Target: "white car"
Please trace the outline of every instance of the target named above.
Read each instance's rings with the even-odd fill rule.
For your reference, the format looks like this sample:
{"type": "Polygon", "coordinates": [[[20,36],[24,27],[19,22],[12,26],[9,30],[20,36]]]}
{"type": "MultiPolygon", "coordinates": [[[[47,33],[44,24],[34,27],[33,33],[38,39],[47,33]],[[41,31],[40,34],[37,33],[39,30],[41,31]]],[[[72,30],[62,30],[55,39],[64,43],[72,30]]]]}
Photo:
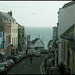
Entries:
{"type": "Polygon", "coordinates": [[[6,64],[4,63],[0,63],[0,73],[2,73],[2,74],[6,72],[7,70],[6,64]]]}

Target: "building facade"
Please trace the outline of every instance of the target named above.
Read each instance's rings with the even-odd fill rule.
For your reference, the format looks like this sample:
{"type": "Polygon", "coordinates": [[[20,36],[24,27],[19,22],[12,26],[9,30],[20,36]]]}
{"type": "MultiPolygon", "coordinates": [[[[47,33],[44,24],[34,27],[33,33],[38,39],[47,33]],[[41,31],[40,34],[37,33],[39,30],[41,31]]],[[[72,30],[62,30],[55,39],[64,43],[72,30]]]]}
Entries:
{"type": "Polygon", "coordinates": [[[26,49],[27,45],[26,47],[26,42],[25,29],[23,25],[22,27],[19,23],[18,26],[18,47],[19,51],[27,50],[26,49]]]}
{"type": "Polygon", "coordinates": [[[42,49],[44,49],[44,45],[43,41],[39,38],[35,38],[35,39],[31,41],[31,48],[34,48],[35,50],[40,49],[44,50],[42,49]]]}
{"type": "Polygon", "coordinates": [[[58,44],[56,42],[58,39],[58,27],[53,27],[53,48],[55,55],[54,59],[55,57],[55,66],[58,62],[58,44]]]}
{"type": "Polygon", "coordinates": [[[6,40],[6,36],[5,38],[6,34],[5,29],[5,25],[2,18],[0,16],[0,61],[3,60],[4,56],[5,58],[6,52],[5,48],[6,40]]]}
{"type": "Polygon", "coordinates": [[[8,53],[7,54],[8,56],[13,54],[14,51],[12,50],[15,50],[15,53],[18,46],[18,40],[17,42],[18,38],[18,24],[17,26],[16,21],[12,16],[12,11],[8,12],[7,13],[5,12],[0,12],[0,15],[3,15],[1,16],[2,18],[4,23],[5,23],[6,37],[6,48],[8,53]],[[11,43],[12,45],[14,47],[11,47],[11,43]],[[14,41],[13,39],[14,37],[14,41]]]}
{"type": "Polygon", "coordinates": [[[58,16],[58,37],[59,41],[58,39],[59,45],[59,54],[58,55],[59,59],[58,57],[59,63],[62,61],[65,63],[63,64],[70,66],[71,72],[72,73],[74,73],[75,75],[75,57],[74,59],[75,55],[75,46],[74,48],[75,42],[75,37],[74,39],[75,35],[75,22],[74,21],[75,17],[74,13],[75,13],[74,7],[75,9],[75,2],[74,1],[70,2],[66,4],[61,8],[59,9],[58,16]]]}

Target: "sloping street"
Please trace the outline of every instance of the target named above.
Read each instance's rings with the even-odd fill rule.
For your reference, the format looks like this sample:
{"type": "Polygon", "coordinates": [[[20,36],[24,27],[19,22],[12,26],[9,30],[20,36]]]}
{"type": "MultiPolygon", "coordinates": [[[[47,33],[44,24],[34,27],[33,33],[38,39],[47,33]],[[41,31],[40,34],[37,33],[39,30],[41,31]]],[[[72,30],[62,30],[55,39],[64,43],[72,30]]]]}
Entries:
{"type": "Polygon", "coordinates": [[[46,54],[42,54],[41,57],[35,57],[34,55],[33,60],[31,65],[29,58],[29,57],[25,59],[24,59],[20,62],[11,68],[7,73],[8,74],[41,74],[41,68],[40,67],[43,61],[46,56],[46,54]]]}

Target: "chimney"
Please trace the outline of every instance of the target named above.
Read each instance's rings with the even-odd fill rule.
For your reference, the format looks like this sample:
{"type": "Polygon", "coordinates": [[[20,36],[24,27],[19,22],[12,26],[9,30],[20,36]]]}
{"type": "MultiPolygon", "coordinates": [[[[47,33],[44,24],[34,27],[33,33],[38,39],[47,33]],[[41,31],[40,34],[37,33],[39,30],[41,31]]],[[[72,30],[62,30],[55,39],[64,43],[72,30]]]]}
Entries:
{"type": "Polygon", "coordinates": [[[40,38],[40,35],[38,33],[38,38],[40,38]]]}
{"type": "Polygon", "coordinates": [[[10,14],[8,15],[12,16],[12,11],[11,11],[7,13],[10,14]]]}
{"type": "Polygon", "coordinates": [[[43,42],[43,38],[42,36],[42,40],[43,42]]]}

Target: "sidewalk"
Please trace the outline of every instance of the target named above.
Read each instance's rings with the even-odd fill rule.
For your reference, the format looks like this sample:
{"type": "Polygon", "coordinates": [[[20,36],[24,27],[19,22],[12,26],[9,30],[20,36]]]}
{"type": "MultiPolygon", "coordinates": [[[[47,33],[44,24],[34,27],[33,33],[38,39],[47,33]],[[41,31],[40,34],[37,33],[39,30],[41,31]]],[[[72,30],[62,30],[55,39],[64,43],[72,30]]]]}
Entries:
{"type": "MultiPolygon", "coordinates": [[[[43,61],[43,73],[46,74],[52,75],[56,74],[60,74],[58,71],[58,67],[54,65],[50,65],[52,66],[50,67],[46,65],[45,64],[43,61]]],[[[47,65],[48,60],[46,63],[47,65]]]]}

